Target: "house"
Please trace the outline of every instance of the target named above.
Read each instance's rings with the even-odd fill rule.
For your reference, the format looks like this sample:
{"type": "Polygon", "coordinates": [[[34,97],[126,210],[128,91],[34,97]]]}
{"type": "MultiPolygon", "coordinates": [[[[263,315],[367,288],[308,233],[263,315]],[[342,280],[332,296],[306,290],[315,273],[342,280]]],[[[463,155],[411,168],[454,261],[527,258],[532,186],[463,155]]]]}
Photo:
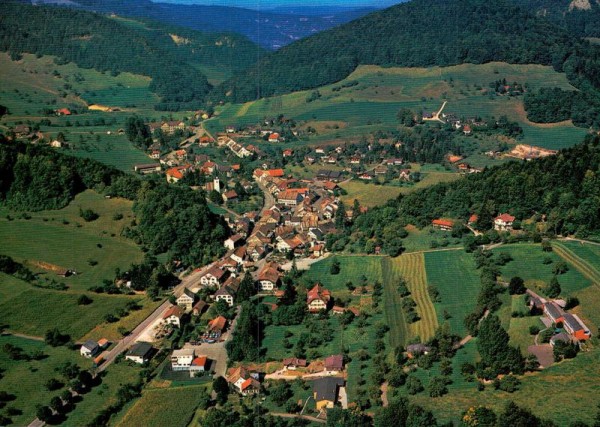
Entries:
{"type": "Polygon", "coordinates": [[[61,148],[63,144],[62,142],[57,140],[54,140],[49,143],[50,147],[55,148],[61,148]]]}
{"type": "Polygon", "coordinates": [[[150,359],[154,350],[151,344],[146,342],[137,342],[130,348],[126,354],[125,359],[130,360],[136,363],[141,364],[147,363],[150,359]]]}
{"type": "Polygon", "coordinates": [[[86,358],[90,358],[96,355],[100,349],[100,348],[97,342],[92,340],[88,340],[83,344],[82,345],[80,349],[80,354],[86,358]]]}
{"type": "Polygon", "coordinates": [[[293,150],[289,149],[285,149],[287,150],[284,150],[282,154],[283,154],[283,157],[291,157],[293,154],[293,150]]]}
{"type": "Polygon", "coordinates": [[[258,275],[258,282],[260,291],[272,291],[278,287],[279,283],[280,275],[277,269],[276,264],[272,264],[268,263],[261,269],[258,275]]]}
{"type": "Polygon", "coordinates": [[[410,173],[411,173],[410,169],[402,169],[400,172],[399,179],[403,180],[404,181],[410,181],[410,173]]]}
{"type": "Polygon", "coordinates": [[[346,310],[344,307],[338,306],[333,306],[331,313],[335,315],[339,315],[343,314],[346,310]]]}
{"type": "Polygon", "coordinates": [[[185,311],[191,311],[195,300],[195,295],[191,290],[186,287],[185,289],[184,287],[183,293],[178,297],[176,301],[177,305],[185,309],[185,311]]]}
{"type": "Polygon", "coordinates": [[[454,221],[445,219],[436,219],[432,221],[432,226],[441,230],[446,231],[451,231],[454,225],[454,221]]]}
{"type": "Polygon", "coordinates": [[[388,171],[388,170],[387,166],[383,165],[378,165],[380,166],[375,167],[374,171],[375,175],[385,175],[388,171]]]}
{"type": "Polygon", "coordinates": [[[412,344],[408,345],[406,350],[409,358],[413,358],[417,356],[422,354],[427,355],[431,350],[431,348],[422,343],[418,343],[416,344],[412,344]]]}
{"type": "Polygon", "coordinates": [[[173,371],[184,371],[189,369],[195,357],[195,353],[194,349],[189,348],[185,349],[174,350],[171,356],[171,367],[173,371]]]}
{"type": "Polygon", "coordinates": [[[326,377],[324,378],[320,378],[313,381],[313,397],[316,403],[316,410],[320,411],[327,408],[333,408],[338,401],[339,389],[344,386],[345,383],[343,378],[335,377],[326,377]]]}
{"type": "Polygon", "coordinates": [[[307,362],[305,359],[291,358],[286,358],[288,359],[283,359],[282,364],[283,362],[284,369],[291,370],[295,370],[298,368],[306,368],[307,366],[307,362]]]}
{"type": "Polygon", "coordinates": [[[322,310],[326,310],[331,297],[330,291],[324,288],[320,284],[316,284],[307,294],[307,303],[308,309],[310,313],[316,313],[322,310]]]}
{"type": "Polygon", "coordinates": [[[222,286],[214,295],[215,301],[224,300],[231,308],[234,304],[234,300],[239,286],[239,283],[235,284],[222,286]]]}
{"type": "Polygon", "coordinates": [[[332,355],[328,357],[327,357],[324,362],[324,370],[328,372],[339,372],[344,370],[344,366],[343,355],[332,355]]]}
{"type": "Polygon", "coordinates": [[[280,192],[277,196],[277,202],[286,206],[295,206],[299,204],[303,199],[303,197],[300,192],[291,189],[284,191],[280,192]]]}
{"type": "Polygon", "coordinates": [[[311,247],[310,250],[313,256],[313,257],[318,258],[324,255],[325,251],[324,252],[325,247],[326,246],[322,244],[318,244],[311,247]]]}
{"type": "Polygon", "coordinates": [[[150,158],[157,160],[160,159],[161,155],[161,154],[160,150],[152,150],[150,156],[150,158]]]}
{"type": "Polygon", "coordinates": [[[239,246],[243,243],[243,236],[240,234],[235,234],[227,239],[224,243],[224,245],[227,249],[232,250],[239,246]]]}
{"type": "Polygon", "coordinates": [[[147,174],[159,172],[161,171],[161,165],[158,163],[155,163],[151,164],[142,164],[134,165],[134,171],[144,175],[147,174]]]}
{"type": "Polygon", "coordinates": [[[370,172],[366,172],[359,175],[358,178],[362,180],[366,180],[368,181],[373,180],[373,174],[370,172]]]}
{"type": "Polygon", "coordinates": [[[231,256],[230,258],[238,264],[240,265],[243,264],[244,260],[246,257],[246,248],[242,246],[243,247],[238,247],[231,256]]]}
{"type": "Polygon", "coordinates": [[[578,316],[570,313],[565,313],[564,316],[563,326],[566,331],[577,340],[586,340],[591,337],[591,333],[589,329],[585,325],[578,316]]]}
{"type": "Polygon", "coordinates": [[[219,336],[225,331],[227,320],[224,316],[219,316],[214,319],[213,319],[208,323],[207,330],[208,332],[213,333],[219,334],[219,336]]]}
{"type": "Polygon", "coordinates": [[[225,271],[213,266],[200,278],[200,284],[207,286],[218,286],[226,280],[230,272],[225,271]]]}
{"type": "Polygon", "coordinates": [[[70,110],[66,108],[62,108],[55,111],[57,116],[69,116],[72,114],[70,110]]]}
{"type": "Polygon", "coordinates": [[[505,231],[506,230],[512,230],[513,222],[515,221],[515,217],[510,215],[510,214],[505,213],[500,215],[494,219],[494,226],[495,230],[505,231]]]}
{"type": "Polygon", "coordinates": [[[18,137],[22,137],[27,135],[31,132],[31,128],[29,126],[20,124],[14,127],[14,131],[16,136],[18,137]]]}
{"type": "Polygon", "coordinates": [[[184,312],[182,308],[176,305],[171,307],[167,310],[163,316],[163,319],[167,325],[168,324],[175,326],[180,329],[181,323],[181,319],[183,316],[184,312]]]}
{"type": "Polygon", "coordinates": [[[201,300],[200,300],[193,306],[192,311],[192,315],[196,316],[200,316],[206,309],[208,305],[205,301],[201,300]]]}
{"type": "Polygon", "coordinates": [[[472,214],[469,218],[467,223],[468,223],[469,226],[473,226],[477,223],[478,219],[478,215],[476,214],[472,214]]]}
{"type": "Polygon", "coordinates": [[[268,142],[275,143],[279,142],[280,141],[280,137],[279,133],[273,132],[275,133],[271,133],[268,138],[268,142]]]}
{"type": "Polygon", "coordinates": [[[543,310],[545,315],[555,324],[564,321],[564,317],[565,313],[560,306],[553,302],[549,302],[543,305],[543,310]]]}
{"type": "Polygon", "coordinates": [[[197,372],[207,372],[210,365],[210,362],[207,356],[203,355],[201,356],[195,357],[192,361],[189,368],[190,372],[190,376],[197,372]]]}
{"type": "Polygon", "coordinates": [[[260,384],[255,377],[257,376],[249,373],[246,369],[241,367],[230,369],[230,373],[226,378],[228,383],[232,385],[236,391],[245,396],[258,393],[260,390],[260,384]]]}
{"type": "Polygon", "coordinates": [[[235,190],[229,190],[229,191],[224,192],[222,196],[224,201],[231,201],[236,200],[238,199],[238,195],[235,190]]]}
{"type": "Polygon", "coordinates": [[[557,342],[570,343],[571,343],[571,338],[568,333],[562,332],[560,333],[555,335],[550,338],[550,345],[555,346],[557,342]]]}
{"type": "Polygon", "coordinates": [[[320,228],[316,227],[312,227],[314,228],[309,228],[308,234],[307,234],[309,238],[315,241],[320,242],[324,241],[324,234],[323,232],[320,228]]]}
{"type": "Polygon", "coordinates": [[[175,183],[182,179],[185,174],[190,169],[190,165],[185,165],[183,166],[178,166],[171,168],[166,171],[166,178],[168,183],[175,183]]]}
{"type": "Polygon", "coordinates": [[[463,128],[462,130],[465,136],[466,134],[467,136],[472,134],[472,129],[470,125],[466,124],[463,128]]]}
{"type": "Polygon", "coordinates": [[[184,122],[182,121],[166,121],[168,122],[163,122],[160,128],[163,132],[163,133],[172,134],[179,130],[183,131],[186,127],[184,122]]]}

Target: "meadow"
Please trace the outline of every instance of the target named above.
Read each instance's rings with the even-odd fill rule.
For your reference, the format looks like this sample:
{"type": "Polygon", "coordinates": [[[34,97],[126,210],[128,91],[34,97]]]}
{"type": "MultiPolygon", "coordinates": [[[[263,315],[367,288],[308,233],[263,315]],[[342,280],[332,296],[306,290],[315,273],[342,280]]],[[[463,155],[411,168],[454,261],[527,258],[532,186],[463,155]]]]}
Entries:
{"type": "MultiPolygon", "coordinates": [[[[52,396],[60,394],[60,390],[50,392],[43,386],[49,379],[54,378],[62,380],[60,375],[54,369],[66,362],[76,363],[82,367],[89,367],[90,361],[81,357],[78,351],[69,350],[65,347],[51,347],[40,341],[6,335],[0,335],[0,348],[4,348],[5,345],[10,344],[21,348],[27,354],[31,356],[34,352],[41,352],[46,356],[39,360],[32,360],[26,361],[10,359],[4,351],[0,351],[0,364],[2,375],[0,384],[3,391],[15,396],[15,400],[8,402],[8,406],[20,410],[22,414],[11,417],[13,425],[28,425],[35,417],[37,405],[48,405],[52,396]]],[[[0,409],[0,413],[5,412],[0,409]]]]}
{"type": "Polygon", "coordinates": [[[199,386],[186,386],[161,389],[148,389],[142,392],[142,397],[137,400],[124,416],[116,425],[118,427],[134,427],[138,426],[143,427],[150,425],[156,426],[185,427],[189,424],[204,393],[206,393],[206,385],[199,386]]]}
{"type": "Polygon", "coordinates": [[[551,67],[532,65],[514,65],[502,63],[490,63],[478,65],[469,64],[447,67],[415,68],[381,67],[364,65],[359,67],[348,77],[340,82],[319,88],[320,97],[312,102],[305,101],[313,91],[304,91],[247,103],[242,105],[226,105],[220,111],[220,116],[209,124],[212,130],[220,130],[229,124],[255,123],[264,117],[281,113],[302,122],[320,123],[337,122],[340,128],[321,128],[318,136],[311,138],[311,144],[336,139],[348,139],[367,134],[379,129],[390,129],[398,125],[396,115],[400,108],[409,108],[415,111],[437,111],[444,101],[448,102],[444,112],[471,117],[482,116],[497,117],[504,115],[520,123],[524,130],[524,137],[518,142],[555,149],[570,146],[580,141],[586,133],[586,129],[576,128],[569,122],[547,125],[542,125],[529,122],[524,113],[521,97],[494,96],[485,93],[491,82],[504,78],[510,83],[515,82],[526,85],[530,91],[543,87],[556,87],[573,90],[565,75],[554,71],[551,67]]]}
{"type": "Polygon", "coordinates": [[[472,312],[475,307],[480,285],[479,275],[475,269],[474,262],[471,254],[466,253],[462,250],[449,250],[443,251],[425,252],[424,257],[428,284],[435,287],[439,292],[441,303],[434,303],[439,324],[448,321],[452,332],[463,337],[467,334],[463,321],[466,315],[472,312]],[[443,318],[445,312],[447,315],[448,319],[443,318]]]}

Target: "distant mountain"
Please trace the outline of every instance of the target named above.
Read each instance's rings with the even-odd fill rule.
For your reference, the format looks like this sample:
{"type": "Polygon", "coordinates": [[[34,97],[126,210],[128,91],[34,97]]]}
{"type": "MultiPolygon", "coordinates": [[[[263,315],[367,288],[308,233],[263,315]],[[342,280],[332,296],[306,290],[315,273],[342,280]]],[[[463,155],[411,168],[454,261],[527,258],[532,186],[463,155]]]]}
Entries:
{"type": "MultiPolygon", "coordinates": [[[[320,13],[308,12],[302,8],[295,8],[278,11],[259,11],[233,7],[196,5],[165,3],[155,3],[149,0],[58,0],[65,5],[103,13],[115,13],[121,15],[149,19],[206,32],[231,32],[243,35],[266,49],[275,50],[303,38],[356,19],[375,10],[371,8],[352,9],[348,8],[322,8],[320,13]]],[[[35,2],[56,2],[57,0],[31,0],[35,2]]]]}
{"type": "Polygon", "coordinates": [[[561,64],[577,40],[564,29],[551,23],[509,0],[414,0],[369,15],[344,25],[296,42],[261,60],[258,64],[227,82],[220,88],[221,95],[228,94],[226,98],[236,103],[255,99],[257,93],[266,96],[313,88],[338,81],[346,77],[360,64],[372,64],[386,66],[441,66],[465,63],[483,63],[493,61],[516,63],[561,64]]]}
{"type": "Polygon", "coordinates": [[[24,3],[0,2],[0,51],[9,52],[14,59],[18,59],[22,53],[57,56],[57,62],[73,62],[83,68],[92,68],[113,73],[128,72],[152,77],[150,89],[161,97],[160,109],[173,110],[201,107],[212,87],[202,69],[207,69],[227,75],[245,68],[255,62],[262,49],[241,36],[233,34],[205,34],[188,29],[158,23],[97,14],[81,10],[51,6],[32,6],[24,3]]]}

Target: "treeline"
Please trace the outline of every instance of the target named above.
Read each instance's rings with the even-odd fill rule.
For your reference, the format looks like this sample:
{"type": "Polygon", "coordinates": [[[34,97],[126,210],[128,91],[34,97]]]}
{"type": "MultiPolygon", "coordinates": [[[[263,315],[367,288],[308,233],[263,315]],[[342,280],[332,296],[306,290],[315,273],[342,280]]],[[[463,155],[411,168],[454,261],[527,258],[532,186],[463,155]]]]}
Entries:
{"type": "Polygon", "coordinates": [[[76,158],[52,151],[47,148],[29,145],[1,143],[0,148],[0,203],[11,209],[23,211],[34,211],[63,208],[79,193],[87,189],[93,189],[110,196],[121,197],[134,201],[135,220],[126,231],[126,235],[132,238],[152,254],[168,253],[170,259],[177,259],[188,265],[196,265],[206,263],[223,253],[222,242],[227,238],[227,229],[221,217],[211,213],[208,208],[203,193],[180,187],[170,186],[161,181],[144,181],[90,159],[76,158]]]}
{"type": "Polygon", "coordinates": [[[466,63],[484,63],[492,61],[525,64],[531,63],[560,66],[574,49],[577,40],[563,29],[506,0],[490,2],[479,0],[461,0],[449,2],[440,0],[415,0],[380,11],[336,28],[296,42],[265,58],[249,70],[237,75],[220,88],[221,97],[231,91],[231,96],[225,98],[235,102],[242,102],[261,97],[314,88],[339,81],[346,77],[360,64],[372,64],[384,66],[445,66],[466,63]]]}
{"type": "Polygon", "coordinates": [[[352,246],[358,251],[366,251],[380,245],[386,253],[398,254],[397,249],[405,235],[404,226],[413,224],[421,228],[431,224],[432,219],[447,217],[465,222],[473,212],[479,216],[478,226],[483,232],[493,227],[492,220],[495,215],[508,212],[519,221],[531,218],[544,222],[549,235],[575,234],[581,237],[600,238],[600,143],[600,135],[588,135],[583,143],[569,149],[561,151],[558,155],[526,162],[515,161],[474,174],[452,183],[441,183],[420,191],[388,201],[386,205],[372,209],[356,218],[335,241],[352,246]]]}
{"type": "Polygon", "coordinates": [[[9,52],[13,59],[18,59],[22,53],[57,56],[60,63],[73,62],[83,68],[90,68],[111,73],[128,72],[149,76],[153,79],[149,88],[162,98],[157,108],[164,110],[194,109],[203,106],[207,95],[213,89],[205,76],[194,65],[216,65],[228,70],[239,70],[251,64],[256,47],[241,36],[220,37],[216,35],[206,36],[191,30],[163,26],[153,23],[140,23],[139,27],[122,23],[118,20],[89,12],[65,8],[34,6],[11,2],[1,2],[0,7],[0,51],[9,52]],[[184,42],[175,43],[168,32],[175,32],[184,42]]]}

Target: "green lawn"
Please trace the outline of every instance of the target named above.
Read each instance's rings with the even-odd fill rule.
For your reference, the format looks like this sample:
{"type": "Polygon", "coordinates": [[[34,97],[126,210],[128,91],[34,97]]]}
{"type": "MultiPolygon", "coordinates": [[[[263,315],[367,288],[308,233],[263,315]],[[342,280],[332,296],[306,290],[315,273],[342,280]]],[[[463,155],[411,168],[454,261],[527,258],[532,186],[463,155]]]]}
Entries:
{"type": "MultiPolygon", "coordinates": [[[[144,253],[131,241],[120,237],[121,230],[132,221],[131,202],[121,199],[107,199],[91,190],[78,195],[66,208],[56,211],[45,211],[30,213],[31,219],[15,219],[10,221],[5,218],[6,211],[0,218],[0,239],[3,243],[0,253],[8,255],[20,262],[25,262],[32,270],[44,273],[43,276],[63,282],[73,290],[81,291],[100,284],[105,279],[114,279],[115,268],[125,270],[133,263],[141,261],[144,253]],[[63,268],[76,270],[78,274],[65,278],[59,277],[52,272],[40,267],[40,262],[47,263],[63,268]],[[101,215],[96,221],[86,222],[79,216],[79,208],[91,209],[101,215]],[[114,220],[113,214],[122,214],[124,219],[114,220]],[[89,260],[97,261],[95,266],[90,266],[89,260]]],[[[14,218],[19,218],[19,213],[9,213],[14,218]]]]}
{"type": "Polygon", "coordinates": [[[54,378],[64,381],[59,374],[54,371],[56,367],[66,362],[73,362],[85,368],[90,366],[90,361],[80,356],[78,351],[69,350],[65,347],[50,347],[42,342],[11,336],[0,336],[0,349],[9,344],[22,348],[24,352],[30,355],[35,351],[41,351],[47,356],[41,360],[17,361],[9,359],[4,351],[0,351],[0,365],[2,372],[2,378],[0,382],[0,389],[15,396],[15,400],[6,405],[23,411],[21,415],[11,417],[14,425],[19,426],[28,425],[35,417],[36,405],[48,405],[52,397],[60,394],[61,390],[50,392],[43,386],[49,379],[54,378]]]}
{"type": "MultiPolygon", "coordinates": [[[[527,286],[531,288],[535,291],[544,291],[545,287],[550,281],[553,275],[552,270],[554,263],[561,260],[560,256],[554,252],[542,252],[540,244],[518,244],[514,245],[505,245],[494,250],[494,253],[508,253],[514,259],[501,268],[502,277],[505,281],[509,281],[513,277],[518,276],[524,279],[527,286]],[[552,264],[542,264],[546,256],[552,260],[552,264]]],[[[569,271],[565,274],[559,276],[558,279],[564,295],[569,295],[574,292],[585,288],[590,285],[590,281],[583,276],[574,266],[570,265],[569,271]]]]}
{"type": "Polygon", "coordinates": [[[480,284],[479,275],[475,268],[472,254],[468,254],[461,250],[425,252],[425,266],[427,274],[427,283],[437,288],[440,294],[441,302],[434,304],[440,325],[445,322],[444,310],[451,316],[448,321],[451,327],[452,332],[462,336],[467,335],[463,320],[467,314],[471,313],[475,306],[480,284]]]}
{"type": "Polygon", "coordinates": [[[150,425],[158,427],[185,427],[189,424],[202,397],[203,393],[206,393],[206,385],[192,386],[177,387],[162,389],[148,389],[144,391],[141,398],[137,400],[122,419],[115,425],[123,427],[145,427],[150,425]]]}
{"type": "Polygon", "coordinates": [[[47,330],[57,327],[63,333],[69,334],[73,340],[78,340],[97,325],[104,322],[104,316],[109,313],[114,314],[119,308],[124,308],[129,301],[139,301],[141,297],[89,294],[93,302],[88,305],[79,305],[77,301],[81,293],[40,289],[0,272],[0,286],[7,297],[0,300],[0,323],[7,326],[8,330],[15,332],[36,336],[43,336],[47,330]]]}

